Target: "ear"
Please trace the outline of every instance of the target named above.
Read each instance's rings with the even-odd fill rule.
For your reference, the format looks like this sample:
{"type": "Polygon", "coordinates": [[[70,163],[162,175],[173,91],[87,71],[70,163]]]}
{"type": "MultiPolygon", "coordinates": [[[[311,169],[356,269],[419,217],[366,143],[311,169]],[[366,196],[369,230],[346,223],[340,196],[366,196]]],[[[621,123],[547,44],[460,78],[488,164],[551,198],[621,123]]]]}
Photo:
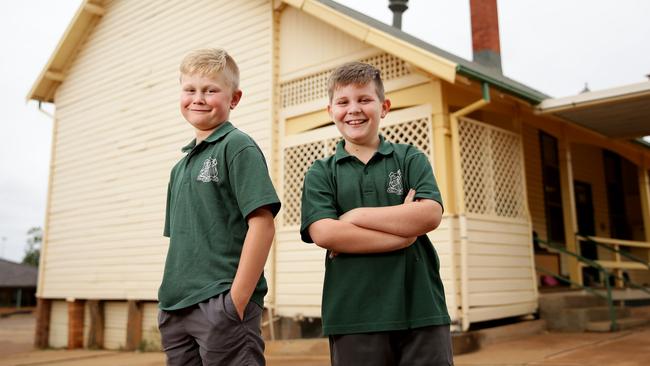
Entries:
{"type": "Polygon", "coordinates": [[[383,118],[386,116],[390,109],[391,105],[390,99],[387,99],[387,98],[382,102],[381,107],[381,118],[383,118]]]}
{"type": "Polygon", "coordinates": [[[327,105],[327,109],[328,115],[329,115],[331,120],[334,122],[334,119],[332,113],[331,107],[331,103],[327,105]]]}
{"type": "Polygon", "coordinates": [[[242,91],[238,89],[234,92],[230,103],[230,109],[233,110],[238,104],[241,99],[242,95],[243,95],[242,91]]]}

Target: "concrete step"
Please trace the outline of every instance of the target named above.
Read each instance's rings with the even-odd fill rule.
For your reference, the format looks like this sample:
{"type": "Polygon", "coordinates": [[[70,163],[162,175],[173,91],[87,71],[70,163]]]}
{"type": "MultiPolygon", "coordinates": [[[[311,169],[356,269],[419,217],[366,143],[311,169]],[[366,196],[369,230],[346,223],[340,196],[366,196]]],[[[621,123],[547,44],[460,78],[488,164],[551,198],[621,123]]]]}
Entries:
{"type": "MultiPolygon", "coordinates": [[[[617,319],[618,330],[623,330],[646,325],[650,323],[650,319],[633,317],[628,317],[630,318],[617,319]]],[[[592,332],[610,332],[611,325],[610,321],[593,321],[587,323],[585,330],[592,332]]]]}
{"type": "MultiPolygon", "coordinates": [[[[597,307],[582,309],[587,313],[587,317],[588,321],[606,321],[610,319],[609,307],[604,306],[602,307],[597,307]]],[[[620,319],[629,317],[631,312],[629,308],[615,307],[614,309],[616,314],[616,318],[620,319]]]]}
{"type": "Polygon", "coordinates": [[[566,309],[575,308],[586,308],[607,306],[606,300],[590,294],[577,294],[573,292],[569,293],[560,293],[546,294],[539,297],[539,311],[541,318],[549,320],[557,316],[558,313],[566,309]]]}
{"type": "Polygon", "coordinates": [[[585,308],[605,306],[607,305],[607,301],[599,297],[592,295],[589,294],[585,295],[576,295],[564,296],[562,302],[563,300],[565,308],[585,308]]]}
{"type": "MultiPolygon", "coordinates": [[[[553,314],[546,314],[542,316],[547,322],[548,329],[553,331],[568,332],[581,332],[587,330],[587,324],[591,322],[599,322],[601,321],[608,322],[610,318],[609,312],[609,308],[605,306],[597,306],[599,307],[581,308],[573,308],[559,309],[553,314]]],[[[627,308],[615,307],[616,319],[623,319],[630,316],[630,310],[627,308]]]]}

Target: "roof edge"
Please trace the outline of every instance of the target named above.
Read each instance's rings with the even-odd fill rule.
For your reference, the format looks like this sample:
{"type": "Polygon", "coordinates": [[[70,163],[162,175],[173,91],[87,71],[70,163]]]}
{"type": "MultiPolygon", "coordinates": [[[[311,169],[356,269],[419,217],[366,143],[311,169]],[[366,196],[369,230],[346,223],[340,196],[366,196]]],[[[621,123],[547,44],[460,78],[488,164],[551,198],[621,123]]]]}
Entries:
{"type": "Polygon", "coordinates": [[[103,0],[83,0],[62,36],[53,52],[26,96],[26,100],[36,100],[42,102],[53,102],[53,97],[56,90],[66,76],[63,69],[69,64],[70,58],[83,39],[83,35],[87,34],[87,30],[93,26],[93,20],[103,16],[105,11],[103,7],[103,0]]]}
{"type": "Polygon", "coordinates": [[[381,28],[360,20],[349,14],[351,10],[340,4],[330,0],[282,0],[283,2],[304,12],[369,45],[400,57],[423,70],[430,73],[434,76],[454,84],[456,76],[457,63],[453,61],[430,52],[423,48],[399,38],[381,29],[381,28]]]}
{"type": "Polygon", "coordinates": [[[630,99],[650,95],[650,80],[638,83],[625,85],[596,91],[592,91],[566,97],[550,99],[544,100],[538,107],[539,113],[544,114],[553,113],[565,110],[610,103],[620,100],[630,99]]]}
{"type": "Polygon", "coordinates": [[[498,89],[518,97],[532,104],[536,105],[547,99],[546,96],[540,93],[535,93],[525,89],[516,86],[511,83],[507,83],[475,69],[459,64],[457,68],[457,72],[462,75],[479,80],[480,81],[488,83],[498,89]]]}

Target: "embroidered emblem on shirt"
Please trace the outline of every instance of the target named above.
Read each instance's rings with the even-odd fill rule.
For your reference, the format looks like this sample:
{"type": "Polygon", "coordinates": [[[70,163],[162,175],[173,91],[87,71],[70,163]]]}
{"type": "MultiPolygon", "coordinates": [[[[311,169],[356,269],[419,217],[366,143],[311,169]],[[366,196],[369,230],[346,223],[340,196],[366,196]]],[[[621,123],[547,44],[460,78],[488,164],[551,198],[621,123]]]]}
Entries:
{"type": "Polygon", "coordinates": [[[209,158],[204,161],[201,171],[196,179],[204,183],[215,182],[219,182],[218,172],[217,167],[217,160],[214,158],[209,158]]]}
{"type": "Polygon", "coordinates": [[[389,180],[387,192],[396,194],[401,195],[403,194],[402,182],[401,177],[401,172],[399,168],[397,171],[389,173],[389,180]]]}

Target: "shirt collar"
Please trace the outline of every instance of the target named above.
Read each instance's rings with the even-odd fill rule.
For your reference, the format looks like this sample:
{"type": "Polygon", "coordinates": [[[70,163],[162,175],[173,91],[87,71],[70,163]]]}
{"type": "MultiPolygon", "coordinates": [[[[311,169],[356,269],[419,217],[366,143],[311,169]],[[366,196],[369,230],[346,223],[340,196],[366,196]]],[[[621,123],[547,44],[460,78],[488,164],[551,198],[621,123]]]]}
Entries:
{"type": "MultiPolygon", "coordinates": [[[[380,141],[376,154],[380,154],[384,156],[390,155],[394,150],[393,146],[390,142],[386,141],[384,137],[380,133],[379,137],[380,141]]],[[[345,140],[341,139],[337,144],[336,148],[335,157],[336,162],[343,160],[352,156],[344,148],[345,144],[345,140]]]]}
{"type": "MultiPolygon", "coordinates": [[[[221,139],[230,132],[236,128],[228,121],[226,121],[209,135],[204,141],[208,143],[214,142],[221,139]]],[[[196,139],[193,139],[190,143],[182,148],[182,152],[188,152],[192,150],[196,145],[196,139]]]]}

